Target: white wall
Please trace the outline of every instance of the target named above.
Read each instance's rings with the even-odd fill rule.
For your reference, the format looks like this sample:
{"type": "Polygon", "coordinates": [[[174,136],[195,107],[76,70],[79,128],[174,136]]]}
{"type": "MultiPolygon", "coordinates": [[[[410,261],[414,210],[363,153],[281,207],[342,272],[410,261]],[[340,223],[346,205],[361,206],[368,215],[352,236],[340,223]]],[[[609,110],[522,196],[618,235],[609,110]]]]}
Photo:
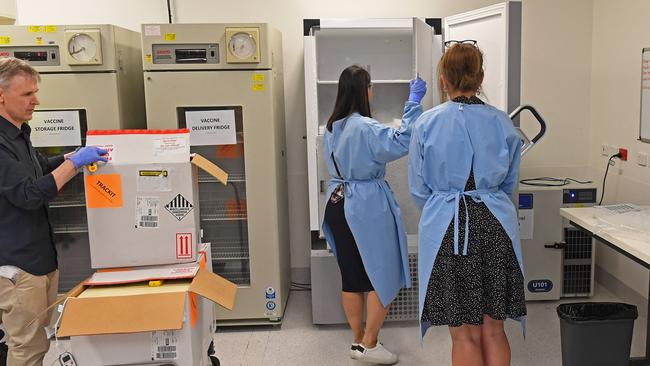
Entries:
{"type": "MultiPolygon", "coordinates": [[[[605,143],[628,148],[630,156],[628,162],[617,162],[616,166],[610,167],[606,187],[605,203],[628,202],[650,204],[650,168],[636,165],[636,153],[640,151],[650,153],[650,144],[637,141],[639,129],[641,58],[641,49],[650,46],[650,33],[648,29],[648,14],[650,14],[650,2],[643,0],[631,0],[623,2],[615,2],[604,0],[594,0],[593,30],[591,108],[591,133],[590,166],[595,177],[602,179],[605,170],[607,158],[600,155],[600,145],[605,143]]],[[[648,294],[648,271],[610,249],[600,244],[598,251],[597,260],[600,267],[646,298],[648,294]]]]}
{"type": "MultiPolygon", "coordinates": [[[[534,149],[530,151],[522,161],[522,177],[553,176],[584,178],[588,173],[589,152],[590,108],[592,17],[592,0],[546,0],[544,1],[524,1],[522,19],[522,82],[521,103],[535,106],[548,124],[547,133],[534,149]]],[[[531,117],[522,119],[522,128],[531,136],[537,132],[538,126],[531,117]]]]}
{"type": "Polygon", "coordinates": [[[0,24],[14,24],[16,17],[16,0],[0,0],[0,24]]]}
{"type": "MultiPolygon", "coordinates": [[[[431,1],[414,0],[397,2],[366,0],[341,0],[319,1],[291,0],[274,1],[262,0],[216,1],[202,0],[171,1],[175,22],[269,22],[283,33],[288,166],[290,201],[290,220],[291,262],[293,268],[309,267],[309,255],[310,239],[308,216],[306,146],[304,117],[303,28],[302,19],[307,18],[362,17],[441,17],[501,2],[497,0],[431,1]]],[[[17,24],[78,24],[109,23],[139,31],[141,23],[167,22],[166,0],[107,0],[103,1],[69,0],[52,1],[44,0],[19,0],[17,24]]]]}

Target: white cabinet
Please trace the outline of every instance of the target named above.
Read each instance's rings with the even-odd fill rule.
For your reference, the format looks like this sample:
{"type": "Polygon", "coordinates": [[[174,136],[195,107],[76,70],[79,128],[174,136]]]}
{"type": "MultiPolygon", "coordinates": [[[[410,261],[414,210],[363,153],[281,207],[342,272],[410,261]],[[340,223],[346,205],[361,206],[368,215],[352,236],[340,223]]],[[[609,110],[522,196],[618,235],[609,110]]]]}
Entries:
{"type": "MultiPolygon", "coordinates": [[[[371,105],[373,118],[388,125],[399,126],[405,102],[409,92],[409,81],[418,75],[427,82],[429,89],[422,103],[425,109],[432,107],[439,98],[434,81],[434,61],[440,58],[442,50],[441,24],[439,19],[411,19],[324,20],[320,20],[317,25],[308,28],[309,33],[304,36],[306,102],[310,211],[310,227],[312,231],[318,231],[324,210],[325,183],[329,177],[319,153],[325,124],[334,106],[340,73],[347,67],[354,64],[361,65],[370,72],[373,85],[373,98],[371,105]],[[438,24],[437,32],[432,28],[432,24],[438,24]]],[[[397,197],[413,219],[408,228],[410,232],[417,229],[417,211],[408,198],[408,189],[397,197]]],[[[396,175],[396,180],[406,177],[407,159],[403,158],[387,167],[387,176],[396,175]]]]}

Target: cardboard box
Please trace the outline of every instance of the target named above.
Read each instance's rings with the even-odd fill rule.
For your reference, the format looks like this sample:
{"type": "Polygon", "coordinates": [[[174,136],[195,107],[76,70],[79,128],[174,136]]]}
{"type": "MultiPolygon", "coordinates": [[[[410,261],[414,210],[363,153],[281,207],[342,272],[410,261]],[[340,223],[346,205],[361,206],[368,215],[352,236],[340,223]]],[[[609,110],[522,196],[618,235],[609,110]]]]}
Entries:
{"type": "Polygon", "coordinates": [[[109,163],[99,165],[97,170],[93,172],[84,167],[84,173],[91,259],[92,268],[126,267],[191,262],[196,260],[197,246],[200,242],[198,180],[198,168],[202,169],[226,185],[227,174],[202,156],[190,156],[189,130],[144,130],[88,131],[86,145],[101,147],[109,151],[109,163]]]}
{"type": "Polygon", "coordinates": [[[206,252],[205,267],[200,268],[193,279],[165,281],[161,287],[150,287],[145,283],[110,286],[81,287],[67,299],[57,333],[57,337],[71,337],[70,350],[78,365],[131,365],[156,363],[193,366],[198,365],[209,365],[207,351],[214,332],[214,301],[227,309],[233,309],[237,286],[215,274],[211,273],[209,247],[206,252]]]}

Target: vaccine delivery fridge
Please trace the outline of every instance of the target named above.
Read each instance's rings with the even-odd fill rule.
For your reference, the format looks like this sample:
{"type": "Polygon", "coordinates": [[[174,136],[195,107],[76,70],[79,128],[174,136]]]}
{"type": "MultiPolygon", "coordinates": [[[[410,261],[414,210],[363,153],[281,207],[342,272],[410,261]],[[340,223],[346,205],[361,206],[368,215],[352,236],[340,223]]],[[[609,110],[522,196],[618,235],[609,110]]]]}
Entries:
{"type": "MultiPolygon", "coordinates": [[[[33,145],[45,155],[56,155],[69,152],[85,144],[86,131],[90,129],[102,130],[109,129],[145,128],[144,96],[140,52],[140,38],[139,33],[111,25],[33,25],[29,26],[0,26],[0,57],[14,57],[26,60],[41,74],[38,96],[40,103],[29,123],[32,130],[31,138],[33,145]]],[[[83,176],[79,175],[67,183],[50,205],[50,217],[58,255],[60,275],[60,291],[67,291],[92,273],[90,261],[88,228],[86,215],[83,176]]]]}
{"type": "Polygon", "coordinates": [[[150,129],[189,128],[191,151],[198,153],[215,163],[229,173],[228,185],[224,186],[207,176],[199,176],[200,222],[204,242],[211,242],[214,272],[239,285],[235,310],[228,312],[217,309],[217,318],[220,324],[278,324],[282,319],[290,287],[288,221],[283,75],[281,34],[268,24],[259,23],[233,24],[146,24],[142,26],[142,36],[147,124],[150,129]]]}

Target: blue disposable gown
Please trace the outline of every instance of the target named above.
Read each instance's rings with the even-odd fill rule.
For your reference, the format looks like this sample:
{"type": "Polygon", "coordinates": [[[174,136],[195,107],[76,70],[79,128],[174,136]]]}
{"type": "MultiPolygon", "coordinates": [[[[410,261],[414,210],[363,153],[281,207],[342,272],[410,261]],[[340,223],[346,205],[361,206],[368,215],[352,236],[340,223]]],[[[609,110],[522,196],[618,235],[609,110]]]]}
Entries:
{"type": "MultiPolygon", "coordinates": [[[[409,152],[409,185],[412,197],[422,212],[419,227],[419,312],[421,320],[427,288],[435,259],[446,231],[451,221],[455,220],[454,241],[455,255],[465,255],[458,242],[458,210],[460,201],[470,199],[484,203],[501,224],[512,242],[515,254],[523,274],[523,264],[516,209],[511,199],[518,179],[521,143],[510,119],[505,113],[489,105],[474,104],[470,105],[452,102],[446,102],[422,114],[415,124],[409,152]],[[464,188],[473,167],[476,190],[465,192],[464,188]]],[[[431,324],[421,324],[421,336],[431,324]]]]}
{"type": "MultiPolygon", "coordinates": [[[[396,129],[381,125],[376,120],[353,113],[346,119],[334,121],[331,132],[326,130],[324,136],[324,158],[331,178],[326,196],[328,200],[335,186],[343,183],[345,195],[344,204],[345,217],[355,240],[367,274],[382,304],[386,306],[390,304],[402,287],[410,287],[406,232],[398,204],[392,191],[384,179],[386,164],[407,154],[413,124],[422,112],[420,104],[413,102],[406,102],[401,127],[396,129]],[[332,152],[342,176],[338,177],[332,158],[332,152]]],[[[336,256],[336,244],[329,226],[324,221],[322,231],[336,256]]]]}

